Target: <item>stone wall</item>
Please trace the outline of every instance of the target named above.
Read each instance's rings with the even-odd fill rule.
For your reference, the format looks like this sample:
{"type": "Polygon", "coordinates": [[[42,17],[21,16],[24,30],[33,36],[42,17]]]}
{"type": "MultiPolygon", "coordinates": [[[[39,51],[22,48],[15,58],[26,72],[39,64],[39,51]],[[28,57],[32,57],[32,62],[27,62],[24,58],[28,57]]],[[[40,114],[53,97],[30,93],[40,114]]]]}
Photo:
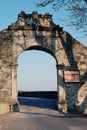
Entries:
{"type": "Polygon", "coordinates": [[[12,62],[12,45],[10,37],[10,32],[6,30],[5,30],[1,32],[0,35],[0,101],[11,101],[11,97],[12,95],[11,91],[12,77],[12,68],[11,70],[12,62]]]}
{"type": "Polygon", "coordinates": [[[71,111],[75,112],[76,111],[83,113],[87,113],[87,48],[80,43],[69,34],[62,29],[59,25],[54,24],[52,19],[52,15],[51,15],[47,13],[44,15],[39,14],[36,12],[31,13],[33,14],[25,14],[25,12],[21,12],[18,16],[18,18],[16,22],[10,25],[7,29],[0,32],[0,103],[5,104],[3,103],[7,103],[9,107],[9,111],[10,111],[13,105],[17,107],[18,102],[17,99],[17,69],[18,63],[17,65],[17,60],[20,54],[24,51],[35,49],[44,51],[50,54],[56,59],[57,75],[58,97],[58,109],[64,112],[71,111]],[[78,71],[79,73],[79,78],[80,76],[79,82],[65,82],[64,76],[64,72],[65,70],[72,71],[78,71]]]}
{"type": "Polygon", "coordinates": [[[62,86],[62,88],[59,87],[59,91],[63,93],[62,98],[61,97],[61,93],[59,97],[60,101],[59,101],[61,105],[62,103],[62,102],[66,104],[67,104],[67,109],[70,111],[77,112],[75,111],[82,113],[87,113],[87,48],[83,45],[80,43],[69,34],[68,33],[63,31],[62,35],[60,35],[60,41],[62,42],[58,42],[61,44],[60,47],[58,43],[58,49],[60,49],[56,53],[57,56],[60,69],[63,72],[65,70],[76,71],[74,70],[79,71],[80,78],[80,82],[66,83],[64,81],[63,76],[64,76],[62,72],[61,77],[60,80],[61,80],[62,78],[63,82],[65,83],[62,84],[61,85],[61,81],[60,81],[59,86],[62,86]]]}

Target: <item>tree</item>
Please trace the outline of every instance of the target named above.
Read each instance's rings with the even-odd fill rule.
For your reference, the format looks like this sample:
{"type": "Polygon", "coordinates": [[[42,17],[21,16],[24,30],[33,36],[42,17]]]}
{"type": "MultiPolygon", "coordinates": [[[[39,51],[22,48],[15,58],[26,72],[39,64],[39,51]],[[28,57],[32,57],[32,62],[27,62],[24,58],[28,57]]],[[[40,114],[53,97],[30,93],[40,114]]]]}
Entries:
{"type": "Polygon", "coordinates": [[[60,8],[63,8],[69,11],[70,12],[70,16],[68,17],[72,20],[70,20],[70,24],[76,27],[76,29],[81,29],[82,28],[84,32],[85,30],[87,34],[87,28],[86,30],[87,26],[87,0],[41,0],[41,1],[36,3],[37,6],[40,7],[44,7],[50,4],[51,4],[54,11],[58,11],[60,8]]]}

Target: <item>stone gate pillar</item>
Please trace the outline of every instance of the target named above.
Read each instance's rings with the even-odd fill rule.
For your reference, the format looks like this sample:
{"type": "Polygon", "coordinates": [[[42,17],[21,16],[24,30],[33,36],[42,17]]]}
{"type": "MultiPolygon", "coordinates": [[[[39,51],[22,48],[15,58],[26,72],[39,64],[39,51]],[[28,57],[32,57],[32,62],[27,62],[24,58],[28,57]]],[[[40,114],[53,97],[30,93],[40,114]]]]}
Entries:
{"type": "Polygon", "coordinates": [[[67,104],[66,97],[65,86],[63,76],[63,70],[62,66],[56,65],[57,67],[57,78],[58,92],[58,110],[61,112],[67,113],[67,104]]]}
{"type": "Polygon", "coordinates": [[[12,99],[13,101],[17,101],[17,92],[18,94],[17,89],[17,66],[19,65],[16,64],[14,65],[12,65],[12,99]]]}
{"type": "Polygon", "coordinates": [[[18,65],[17,64],[13,64],[12,67],[12,100],[10,106],[10,111],[12,112],[16,112],[14,111],[18,112],[19,110],[19,105],[17,97],[18,96],[17,85],[17,67],[18,65]]]}

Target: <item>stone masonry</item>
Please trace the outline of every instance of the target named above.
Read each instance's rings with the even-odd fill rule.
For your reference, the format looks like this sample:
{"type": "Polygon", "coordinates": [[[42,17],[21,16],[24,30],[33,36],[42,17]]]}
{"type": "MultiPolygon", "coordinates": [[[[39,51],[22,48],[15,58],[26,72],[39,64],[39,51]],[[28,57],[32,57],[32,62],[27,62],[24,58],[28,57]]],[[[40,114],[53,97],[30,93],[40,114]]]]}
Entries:
{"type": "Polygon", "coordinates": [[[41,50],[46,52],[50,54],[54,57],[56,61],[57,72],[57,76],[58,98],[58,110],[66,113],[69,111],[77,112],[85,114],[87,114],[87,47],[86,47],[80,43],[75,39],[68,33],[63,30],[63,28],[53,22],[52,17],[53,16],[48,13],[44,14],[45,15],[39,14],[35,11],[30,14],[26,14],[26,13],[22,11],[18,16],[18,18],[16,22],[12,24],[6,29],[1,31],[0,34],[0,114],[1,114],[12,111],[19,111],[19,106],[17,98],[17,69],[18,63],[17,65],[17,60],[20,54],[24,51],[33,50],[31,49],[41,50]]]}

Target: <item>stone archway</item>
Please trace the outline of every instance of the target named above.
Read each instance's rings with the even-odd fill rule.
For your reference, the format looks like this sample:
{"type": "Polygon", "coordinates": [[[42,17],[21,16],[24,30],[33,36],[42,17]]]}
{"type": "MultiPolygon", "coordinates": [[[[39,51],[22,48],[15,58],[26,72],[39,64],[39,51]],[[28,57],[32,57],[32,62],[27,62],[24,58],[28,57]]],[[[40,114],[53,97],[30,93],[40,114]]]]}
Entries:
{"type": "Polygon", "coordinates": [[[18,99],[21,109],[21,105],[26,105],[26,101],[28,101],[28,103],[27,105],[35,107],[48,108],[53,109],[57,109],[57,75],[56,62],[55,58],[45,51],[45,47],[43,52],[43,50],[39,48],[35,49],[36,47],[31,48],[31,47],[26,51],[22,52],[18,58],[17,76],[17,89],[19,90],[18,93],[18,99]],[[22,98],[26,96],[26,100],[24,103],[25,98],[22,98]],[[39,101],[41,102],[38,102],[39,101]]]}
{"type": "Polygon", "coordinates": [[[0,103],[1,107],[0,108],[0,112],[1,114],[9,111],[18,111],[17,90],[17,59],[20,54],[24,51],[28,49],[33,49],[34,46],[37,49],[41,49],[46,51],[55,57],[57,62],[57,76],[58,96],[58,110],[60,111],[67,112],[67,110],[78,111],[83,113],[87,113],[87,90],[87,60],[87,48],[85,47],[76,40],[69,34],[67,32],[63,31],[63,29],[54,23],[53,23],[52,19],[52,15],[51,15],[47,13],[43,15],[39,14],[35,11],[31,14],[25,14],[25,12],[21,12],[18,16],[18,18],[16,22],[11,25],[6,29],[0,32],[0,103]]]}
{"type": "MultiPolygon", "coordinates": [[[[47,49],[47,48],[39,46],[31,46],[33,47],[29,47],[27,50],[23,51],[24,52],[20,54],[17,61],[18,65],[17,70],[17,86],[18,90],[26,92],[27,90],[28,92],[35,91],[57,91],[57,72],[56,65],[57,63],[56,58],[52,53],[52,52],[47,49]],[[21,81],[26,81],[22,83],[21,81]]],[[[49,98],[49,95],[48,96],[49,98]]]]}

